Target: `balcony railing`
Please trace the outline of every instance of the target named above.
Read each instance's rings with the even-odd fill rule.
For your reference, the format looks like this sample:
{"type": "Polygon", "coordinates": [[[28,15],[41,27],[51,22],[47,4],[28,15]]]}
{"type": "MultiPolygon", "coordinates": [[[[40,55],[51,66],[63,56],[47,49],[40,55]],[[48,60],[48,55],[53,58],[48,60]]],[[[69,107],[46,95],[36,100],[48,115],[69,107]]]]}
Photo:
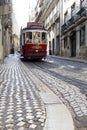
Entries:
{"type": "Polygon", "coordinates": [[[80,15],[82,18],[82,16],[86,16],[87,14],[87,7],[82,7],[80,11],[79,10],[78,15],[80,15]]]}
{"type": "Polygon", "coordinates": [[[67,23],[64,23],[61,28],[62,32],[67,29],[68,25],[67,23]]]}
{"type": "Polygon", "coordinates": [[[66,31],[64,30],[71,28],[73,24],[75,26],[76,23],[81,22],[86,19],[87,19],[87,8],[86,7],[82,7],[74,16],[65,23],[62,27],[62,31],[66,31]]]}

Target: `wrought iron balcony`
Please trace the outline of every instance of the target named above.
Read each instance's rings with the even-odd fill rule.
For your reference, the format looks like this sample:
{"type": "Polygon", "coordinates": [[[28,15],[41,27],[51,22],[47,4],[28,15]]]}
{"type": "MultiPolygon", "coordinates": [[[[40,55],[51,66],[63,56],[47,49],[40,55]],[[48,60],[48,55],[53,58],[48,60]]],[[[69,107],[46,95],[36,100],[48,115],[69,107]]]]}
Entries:
{"type": "Polygon", "coordinates": [[[81,15],[84,11],[84,7],[83,7],[76,13],[79,15],[81,15]]]}
{"type": "Polygon", "coordinates": [[[80,14],[81,12],[80,16],[86,16],[87,14],[87,8],[86,7],[82,7],[84,8],[81,8],[80,14]]]}
{"type": "Polygon", "coordinates": [[[64,23],[61,28],[62,32],[66,30],[68,26],[67,23],[64,23]]]}
{"type": "Polygon", "coordinates": [[[65,23],[64,24],[62,27],[62,31],[65,31],[72,27],[73,24],[74,26],[75,21],[75,17],[73,17],[70,19],[65,23]]]}
{"type": "Polygon", "coordinates": [[[86,19],[87,19],[87,8],[86,7],[82,7],[72,18],[67,21],[67,23],[65,23],[62,27],[62,31],[68,30],[66,29],[68,28],[69,29],[75,26],[76,24],[77,22],[77,24],[81,22],[86,19]]]}
{"type": "Polygon", "coordinates": [[[87,8],[85,7],[83,7],[79,10],[81,11],[78,11],[76,15],[78,16],[75,22],[81,22],[86,19],[87,19],[87,8]]]}
{"type": "Polygon", "coordinates": [[[74,23],[74,17],[73,17],[67,21],[67,25],[70,26],[74,23]]]}

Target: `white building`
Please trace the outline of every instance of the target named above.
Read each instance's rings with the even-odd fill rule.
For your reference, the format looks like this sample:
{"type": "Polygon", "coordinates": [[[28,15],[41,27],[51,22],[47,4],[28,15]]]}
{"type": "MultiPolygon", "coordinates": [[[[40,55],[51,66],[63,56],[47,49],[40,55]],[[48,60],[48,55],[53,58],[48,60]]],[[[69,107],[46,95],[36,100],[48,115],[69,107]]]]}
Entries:
{"type": "Polygon", "coordinates": [[[40,14],[39,12],[37,17],[36,15],[36,21],[43,22],[45,23],[45,27],[47,28],[48,32],[48,54],[59,55],[60,55],[60,35],[61,33],[60,28],[61,30],[60,25],[60,10],[61,6],[60,5],[60,1],[58,0],[43,0],[45,1],[39,0],[38,4],[39,3],[40,10],[40,14]]]}
{"type": "Polygon", "coordinates": [[[54,55],[58,55],[70,57],[74,57],[87,58],[87,0],[38,0],[36,8],[36,21],[39,22],[44,22],[46,27],[48,30],[48,53],[54,55]],[[39,6],[39,11],[38,9],[39,6]]]}
{"type": "Polygon", "coordinates": [[[64,9],[63,12],[64,20],[63,18],[62,33],[62,42],[61,40],[62,46],[62,55],[70,57],[76,57],[83,58],[87,58],[87,0],[75,0],[77,1],[73,0],[66,0],[65,2],[64,0],[63,6],[64,4],[63,9],[64,9]]]}

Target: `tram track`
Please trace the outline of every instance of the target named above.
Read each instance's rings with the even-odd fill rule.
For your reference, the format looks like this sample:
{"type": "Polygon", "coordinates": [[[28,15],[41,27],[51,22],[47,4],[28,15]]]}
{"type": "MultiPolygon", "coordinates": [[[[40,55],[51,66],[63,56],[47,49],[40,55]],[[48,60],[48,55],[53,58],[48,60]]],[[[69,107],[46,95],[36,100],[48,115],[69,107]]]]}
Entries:
{"type": "MultiPolygon", "coordinates": [[[[87,97],[87,82],[82,80],[81,81],[81,76],[80,79],[77,77],[73,77],[70,75],[68,74],[71,72],[64,71],[64,74],[65,73],[67,74],[65,75],[64,76],[63,72],[62,73],[62,74],[59,72],[58,73],[59,69],[58,71],[54,68],[57,68],[57,66],[53,64],[45,62],[40,62],[40,65],[39,62],[34,62],[33,66],[36,67],[38,67],[38,69],[42,70],[47,73],[55,77],[56,77],[61,80],[73,85],[79,88],[81,93],[86,95],[87,97]],[[56,70],[56,72],[53,70],[52,69],[54,69],[56,70]],[[53,68],[51,69],[50,69],[48,68],[53,68]]],[[[60,70],[60,71],[63,71],[63,70],[60,70]]]]}
{"type": "MultiPolygon", "coordinates": [[[[67,76],[63,76],[57,73],[52,71],[53,70],[50,70],[46,69],[50,67],[50,66],[47,66],[48,65],[50,65],[49,63],[45,63],[46,64],[47,67],[45,67],[44,63],[44,62],[26,62],[24,63],[29,70],[30,71],[32,72],[35,77],[39,79],[39,81],[40,81],[45,85],[59,97],[63,103],[67,106],[70,111],[77,126],[79,126],[79,124],[83,126],[84,128],[84,124],[87,128],[87,124],[85,121],[84,123],[84,118],[87,122],[87,100],[85,95],[81,92],[81,87],[80,89],[79,85],[81,81],[77,80],[78,79],[72,80],[69,76],[69,79],[67,76]]],[[[85,87],[86,84],[82,82],[81,85],[83,85],[85,87]]],[[[51,64],[51,65],[52,68],[53,66],[55,69],[55,66],[51,64]]],[[[38,88],[40,86],[37,86],[37,90],[38,88]]],[[[41,87],[39,90],[40,91],[41,87]]],[[[31,80],[33,80],[32,78],[31,80]]]]}
{"type": "MultiPolygon", "coordinates": [[[[38,72],[36,75],[36,71],[35,73],[34,68],[45,72],[45,73],[49,74],[51,73],[47,73],[49,72],[45,69],[46,70],[41,69],[43,68],[41,67],[34,62],[35,63],[30,62],[29,64],[25,63],[24,63],[27,67],[33,74],[47,86],[48,86],[49,89],[49,86],[46,82],[43,82],[43,80],[38,76],[38,72]]],[[[63,95],[62,94],[60,91],[60,93],[62,96],[58,95],[56,96],[58,96],[62,99],[63,95]]],[[[56,76],[52,75],[50,76],[52,76],[53,79],[53,77],[54,76],[54,79],[55,81],[55,77],[56,76]]],[[[54,91],[53,90],[51,87],[50,90],[54,91]]],[[[37,87],[38,91],[41,91],[38,89],[37,87]]],[[[58,92],[57,88],[56,91],[58,92]]],[[[55,90],[54,93],[56,94],[55,90]]],[[[31,80],[32,80],[32,79],[31,78],[31,80]]]]}
{"type": "MultiPolygon", "coordinates": [[[[34,75],[34,80],[32,78],[31,79],[32,82],[35,82],[33,83],[38,91],[41,92],[42,90],[41,89],[44,89],[42,88],[43,85],[42,84],[44,84],[44,86],[45,86],[51,90],[55,95],[58,96],[58,97],[61,100],[62,103],[65,104],[65,105],[69,109],[70,112],[74,121],[74,117],[76,116],[72,107],[70,106],[70,103],[68,101],[66,101],[66,99],[65,100],[63,95],[62,92],[59,91],[57,88],[54,89],[49,86],[50,85],[45,82],[41,78],[37,76],[37,74],[35,73],[35,71],[34,71],[34,67],[35,69],[37,68],[37,69],[42,70],[40,67],[37,66],[35,63],[29,62],[29,64],[26,62],[26,63],[24,63],[29,70],[34,75]],[[38,82],[39,79],[39,86],[36,84],[38,82]],[[32,64],[32,65],[31,65],[32,64]]],[[[32,76],[31,76],[32,77],[32,76]]]]}
{"type": "MultiPolygon", "coordinates": [[[[32,62],[34,63],[31,62],[29,63],[30,67],[29,65],[30,69],[32,65],[32,68],[36,68],[54,77],[54,78],[58,78],[58,79],[67,83],[71,85],[73,85],[81,90],[79,91],[86,96],[87,96],[87,82],[85,82],[77,78],[73,78],[69,76],[69,77],[65,75],[63,75],[52,70],[48,69],[49,67],[50,69],[50,65],[53,69],[54,67],[55,69],[56,65],[45,62],[42,61],[42,63],[41,61],[39,65],[39,62],[32,62]]],[[[38,77],[37,73],[36,76],[38,77]]]]}

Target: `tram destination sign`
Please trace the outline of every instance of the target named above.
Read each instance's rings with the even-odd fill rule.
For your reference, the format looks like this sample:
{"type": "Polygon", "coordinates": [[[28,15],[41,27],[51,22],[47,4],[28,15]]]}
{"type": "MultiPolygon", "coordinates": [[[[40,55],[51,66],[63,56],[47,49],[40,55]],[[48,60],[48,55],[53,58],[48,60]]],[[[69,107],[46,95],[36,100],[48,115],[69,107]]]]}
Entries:
{"type": "Polygon", "coordinates": [[[31,22],[28,22],[27,25],[27,27],[31,27],[35,26],[40,27],[44,27],[44,23],[31,22]]]}

